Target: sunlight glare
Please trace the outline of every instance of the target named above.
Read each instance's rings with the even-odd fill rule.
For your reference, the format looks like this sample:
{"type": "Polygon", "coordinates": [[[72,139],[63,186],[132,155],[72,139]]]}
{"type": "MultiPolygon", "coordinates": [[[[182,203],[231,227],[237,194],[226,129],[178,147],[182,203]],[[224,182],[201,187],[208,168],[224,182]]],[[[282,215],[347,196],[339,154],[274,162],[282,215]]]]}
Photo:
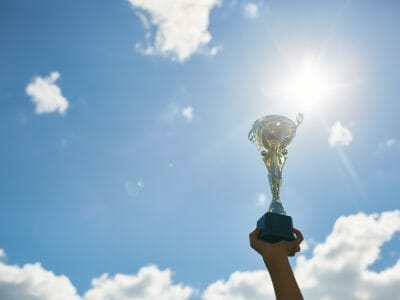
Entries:
{"type": "Polygon", "coordinates": [[[323,100],[328,96],[328,91],[327,87],[328,85],[327,74],[321,68],[316,61],[310,58],[307,58],[298,66],[294,69],[291,75],[286,78],[288,78],[287,82],[283,84],[284,92],[287,96],[300,102],[301,106],[306,110],[314,109],[316,105],[321,105],[323,100]]]}
{"type": "MultiPolygon", "coordinates": [[[[314,56],[308,55],[298,59],[289,60],[284,68],[277,68],[275,72],[271,68],[262,81],[262,92],[267,98],[275,99],[278,110],[289,111],[295,113],[300,111],[303,113],[320,113],[326,109],[332,104],[332,100],[337,99],[337,93],[344,85],[337,83],[336,67],[331,64],[326,64],[314,56]]],[[[269,103],[269,110],[272,104],[269,103]]]]}

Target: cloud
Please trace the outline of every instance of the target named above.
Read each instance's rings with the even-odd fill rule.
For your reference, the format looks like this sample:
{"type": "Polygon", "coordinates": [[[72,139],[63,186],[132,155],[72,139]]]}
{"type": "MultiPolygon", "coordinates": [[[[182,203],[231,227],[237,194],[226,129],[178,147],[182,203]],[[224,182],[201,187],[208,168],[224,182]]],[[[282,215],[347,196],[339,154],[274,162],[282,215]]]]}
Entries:
{"type": "MultiPolygon", "coordinates": [[[[180,284],[174,284],[172,281],[172,274],[169,269],[161,270],[155,266],[147,266],[140,269],[137,274],[117,274],[111,277],[107,274],[104,274],[99,277],[92,280],[92,286],[81,298],[77,293],[75,288],[67,277],[63,275],[55,275],[54,273],[43,268],[40,263],[31,264],[27,264],[21,267],[7,264],[0,259],[0,299],[15,300],[112,300],[173,300],[177,299],[184,300],[190,299],[194,292],[191,287],[180,284]]],[[[0,248],[1,257],[5,257],[5,252],[0,248]]]]}
{"type": "Polygon", "coordinates": [[[64,114],[68,108],[69,104],[68,100],[63,96],[61,90],[55,83],[60,77],[60,73],[56,71],[50,73],[49,77],[43,77],[37,76],[32,82],[27,85],[26,90],[27,95],[30,96],[35,105],[36,114],[42,114],[46,113],[59,112],[60,114],[64,114]]]}
{"type": "Polygon", "coordinates": [[[263,206],[266,202],[267,199],[265,194],[264,193],[260,193],[258,196],[257,202],[256,205],[259,206],[263,206]]]}
{"type": "Polygon", "coordinates": [[[129,180],[125,182],[125,190],[128,196],[135,198],[136,197],[141,193],[144,188],[144,184],[143,180],[139,179],[140,180],[134,181],[129,180]]]}
{"type": "Polygon", "coordinates": [[[400,150],[400,143],[397,139],[393,138],[391,138],[385,141],[386,142],[379,143],[377,152],[378,154],[383,153],[389,150],[400,150]]]}
{"type": "Polygon", "coordinates": [[[303,242],[301,244],[301,250],[304,252],[308,251],[310,248],[310,242],[307,240],[303,240],[303,242]]]}
{"type": "Polygon", "coordinates": [[[190,122],[191,120],[192,122],[193,116],[193,107],[191,106],[186,106],[188,107],[183,107],[181,111],[182,115],[186,120],[190,122]]]}
{"type": "Polygon", "coordinates": [[[180,107],[175,103],[170,103],[167,108],[163,111],[162,112],[160,116],[163,121],[170,122],[175,121],[175,120],[179,113],[180,109],[180,107]]]}
{"type": "Polygon", "coordinates": [[[203,300],[249,300],[247,299],[257,300],[274,299],[274,294],[271,281],[268,276],[269,276],[265,270],[254,271],[235,272],[225,281],[220,280],[208,286],[203,295],[203,300]]]}
{"type": "Polygon", "coordinates": [[[179,284],[173,284],[171,278],[171,271],[168,269],[161,271],[155,266],[147,266],[141,268],[136,275],[131,275],[117,274],[110,278],[108,274],[106,274],[92,280],[92,287],[83,297],[84,300],[136,300],[134,299],[143,300],[169,300],[180,299],[184,300],[190,298],[193,292],[192,288],[179,284]]]}
{"type": "MultiPolygon", "coordinates": [[[[323,242],[315,244],[308,258],[301,254],[297,259],[294,272],[305,299],[353,299],[357,300],[372,299],[376,300],[393,299],[393,295],[400,295],[400,260],[380,271],[375,271],[370,268],[380,258],[383,244],[391,240],[396,232],[400,232],[400,210],[371,214],[358,213],[353,215],[338,217],[331,232],[323,242]]],[[[172,282],[172,273],[169,269],[161,270],[156,266],[144,266],[135,274],[117,274],[113,276],[105,274],[93,279],[91,288],[83,295],[82,300],[124,300],[129,299],[158,300],[189,299],[197,293],[192,287],[172,282]]],[[[81,299],[68,278],[44,269],[39,263],[25,265],[21,267],[8,265],[0,259],[0,299],[15,300],[76,300],[81,299]]],[[[250,271],[236,271],[225,280],[219,280],[212,283],[201,294],[203,300],[245,300],[274,299],[272,283],[265,269],[250,271]]],[[[0,256],[5,257],[5,253],[0,248],[0,256]]]]}
{"type": "Polygon", "coordinates": [[[178,117],[181,117],[185,119],[189,122],[193,121],[194,114],[194,110],[193,106],[180,106],[175,103],[170,103],[166,109],[162,112],[160,116],[162,120],[167,122],[171,122],[175,121],[178,117]]]}
{"type": "MultiPolygon", "coordinates": [[[[40,263],[30,264],[26,264],[21,267],[7,264],[0,260],[0,299],[15,300],[80,300],[75,288],[67,277],[63,275],[56,275],[52,272],[44,269],[40,263]]],[[[2,252],[5,257],[5,254],[3,250],[2,252]]]]}
{"type": "Polygon", "coordinates": [[[390,139],[386,141],[386,145],[389,147],[391,147],[399,143],[398,142],[398,141],[392,138],[393,139],[390,139]]]}
{"type": "MultiPolygon", "coordinates": [[[[400,293],[400,258],[394,265],[378,272],[368,268],[379,259],[382,245],[391,239],[396,232],[400,231],[400,210],[368,215],[362,213],[338,218],[331,233],[327,237],[325,241],[315,246],[311,257],[307,258],[302,255],[297,258],[295,270],[296,277],[305,299],[373,299],[378,300],[391,299],[400,293]]],[[[210,285],[203,294],[205,300],[217,299],[221,300],[228,299],[240,300],[249,299],[273,299],[273,291],[270,280],[266,278],[266,271],[235,272],[225,281],[218,281],[210,285]]]]}
{"type": "Polygon", "coordinates": [[[383,244],[391,239],[396,232],[400,230],[400,210],[379,214],[368,215],[361,213],[345,217],[338,218],[331,233],[324,242],[316,246],[313,251],[313,255],[310,259],[300,256],[297,260],[296,275],[301,284],[306,298],[327,299],[389,299],[392,295],[400,293],[400,260],[394,265],[379,272],[368,269],[372,264],[380,258],[380,251],[383,244]]]}
{"type": "Polygon", "coordinates": [[[346,146],[350,145],[353,139],[353,137],[351,131],[347,128],[342,125],[340,121],[336,121],[330,130],[330,133],[328,141],[330,146],[332,147],[339,146],[346,146]]]}
{"type": "Polygon", "coordinates": [[[243,8],[243,14],[245,18],[250,19],[254,19],[258,17],[259,15],[259,8],[257,4],[250,2],[248,3],[246,3],[243,8]]]}
{"type": "Polygon", "coordinates": [[[140,10],[137,14],[141,21],[146,31],[145,38],[145,43],[137,43],[135,48],[144,54],[149,55],[160,55],[170,57],[174,60],[182,62],[186,60],[194,53],[207,53],[214,56],[218,51],[220,47],[208,47],[212,37],[208,30],[210,13],[213,8],[220,4],[220,0],[176,0],[172,1],[158,0],[129,0],[132,6],[140,10]],[[154,35],[152,29],[156,29],[154,35]]]}

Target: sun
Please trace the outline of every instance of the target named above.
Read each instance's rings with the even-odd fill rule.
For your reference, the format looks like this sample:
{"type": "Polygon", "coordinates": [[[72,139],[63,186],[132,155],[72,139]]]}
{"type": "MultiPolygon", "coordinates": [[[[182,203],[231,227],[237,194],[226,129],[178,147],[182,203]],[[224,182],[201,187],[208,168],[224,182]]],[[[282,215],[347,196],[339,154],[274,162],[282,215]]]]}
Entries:
{"type": "Polygon", "coordinates": [[[321,71],[318,65],[307,59],[294,74],[288,83],[288,89],[289,93],[293,93],[299,98],[303,99],[316,98],[323,96],[323,93],[325,84],[324,75],[321,71]]]}
{"type": "Polygon", "coordinates": [[[334,80],[335,76],[332,72],[332,68],[329,68],[313,56],[307,56],[297,61],[291,62],[290,66],[282,69],[270,80],[265,83],[263,90],[266,96],[274,98],[282,104],[284,103],[288,106],[304,113],[311,112],[315,112],[323,109],[331,99],[335,89],[334,80]]]}
{"type": "Polygon", "coordinates": [[[307,58],[293,68],[284,81],[282,85],[283,93],[287,94],[288,97],[297,101],[307,110],[313,109],[322,104],[322,102],[326,100],[329,95],[329,89],[330,83],[327,70],[323,70],[322,66],[314,59],[310,58],[307,58]]]}

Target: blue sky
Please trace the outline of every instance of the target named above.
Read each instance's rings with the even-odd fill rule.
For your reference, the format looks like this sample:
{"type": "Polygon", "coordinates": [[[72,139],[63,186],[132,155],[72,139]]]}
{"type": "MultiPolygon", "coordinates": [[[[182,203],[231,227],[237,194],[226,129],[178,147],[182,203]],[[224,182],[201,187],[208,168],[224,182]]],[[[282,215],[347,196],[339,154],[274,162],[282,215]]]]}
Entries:
{"type": "MultiPolygon", "coordinates": [[[[173,271],[173,279],[201,292],[218,279],[227,280],[232,272],[262,269],[261,259],[248,247],[248,234],[267,207],[270,197],[266,171],[255,146],[246,139],[254,119],[264,115],[282,114],[294,119],[299,111],[306,117],[289,149],[289,157],[285,167],[282,200],[288,214],[292,216],[296,227],[302,230],[310,247],[323,242],[340,216],[379,213],[398,210],[400,169],[399,100],[398,79],[400,75],[400,5],[395,1],[286,1],[225,1],[201,0],[205,7],[193,5],[187,27],[194,30],[187,40],[187,32],[173,28],[175,15],[157,1],[49,1],[2,1],[0,5],[0,183],[0,247],[7,254],[3,264],[9,266],[40,262],[43,268],[67,276],[81,296],[91,287],[91,279],[106,273],[135,274],[141,267],[153,264],[173,271]],[[26,88],[37,79],[48,77],[54,71],[60,76],[54,81],[69,106],[61,113],[55,109],[40,114],[26,88]],[[298,89],[305,86],[303,66],[311,65],[311,90],[298,89]],[[257,205],[261,193],[265,194],[268,203],[257,205]],[[338,130],[336,139],[330,144],[333,128],[338,130]],[[203,35],[196,41],[196,29],[203,35]],[[157,34],[165,39],[157,44],[157,34]]],[[[380,256],[370,268],[377,271],[389,268],[399,260],[399,224],[379,246],[380,256]]],[[[313,255],[310,248],[304,255],[311,260],[313,255]]]]}

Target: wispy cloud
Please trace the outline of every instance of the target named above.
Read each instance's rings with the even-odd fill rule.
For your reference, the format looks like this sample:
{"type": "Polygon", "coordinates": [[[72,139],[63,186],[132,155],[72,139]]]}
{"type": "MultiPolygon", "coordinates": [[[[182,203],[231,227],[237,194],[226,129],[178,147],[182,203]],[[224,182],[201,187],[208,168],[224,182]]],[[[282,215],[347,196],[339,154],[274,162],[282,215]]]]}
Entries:
{"type": "Polygon", "coordinates": [[[400,150],[400,141],[394,138],[391,138],[383,142],[379,143],[377,152],[378,154],[383,153],[390,150],[400,150]]]}
{"type": "Polygon", "coordinates": [[[264,193],[260,193],[258,196],[256,204],[257,206],[261,206],[265,205],[265,204],[267,200],[266,195],[264,193]]]}
{"type": "Polygon", "coordinates": [[[188,121],[192,121],[193,117],[193,107],[191,106],[186,106],[188,107],[184,107],[181,109],[181,113],[184,118],[188,121]]]}
{"type": "Polygon", "coordinates": [[[142,179],[140,179],[135,181],[127,180],[125,183],[125,190],[128,196],[135,198],[136,197],[141,193],[144,188],[144,183],[142,179]]]}
{"type": "Polygon", "coordinates": [[[183,118],[189,122],[193,121],[194,115],[194,110],[193,106],[179,106],[178,104],[174,103],[170,103],[163,113],[161,113],[161,117],[164,121],[171,122],[175,121],[178,117],[179,117],[183,118]]]}
{"type": "Polygon", "coordinates": [[[194,53],[206,53],[210,55],[215,55],[218,51],[220,47],[208,47],[212,37],[208,30],[210,13],[213,8],[220,4],[220,0],[173,0],[175,1],[155,0],[146,1],[140,0],[128,0],[134,7],[141,10],[138,15],[146,31],[144,43],[137,43],[135,48],[144,54],[149,55],[160,55],[170,57],[174,60],[182,62],[186,60],[194,53]],[[155,29],[155,35],[151,34],[153,26],[155,29]]]}
{"type": "Polygon", "coordinates": [[[50,73],[50,75],[46,77],[42,77],[38,76],[32,82],[27,85],[26,90],[27,95],[30,96],[35,105],[35,110],[37,114],[41,114],[48,113],[57,112],[61,114],[65,114],[66,110],[68,109],[69,103],[67,99],[62,95],[62,91],[56,83],[60,76],[60,73],[56,71],[50,73]]]}
{"type": "Polygon", "coordinates": [[[308,240],[303,240],[302,244],[301,245],[301,250],[304,252],[308,251],[310,249],[310,245],[308,240]]]}
{"type": "Polygon", "coordinates": [[[329,144],[331,147],[340,146],[349,146],[353,140],[353,136],[351,131],[347,128],[340,123],[342,122],[336,121],[330,129],[330,134],[328,140],[329,144]]]}
{"type": "Polygon", "coordinates": [[[0,249],[0,260],[7,258],[6,257],[5,251],[1,248],[0,249]]]}
{"type": "Polygon", "coordinates": [[[250,19],[254,19],[258,17],[259,15],[259,6],[255,3],[251,2],[247,2],[243,7],[243,14],[245,18],[250,19]]]}
{"type": "Polygon", "coordinates": [[[170,103],[167,108],[162,111],[160,115],[162,121],[171,122],[175,120],[179,113],[180,109],[180,107],[175,103],[170,103]]]}

